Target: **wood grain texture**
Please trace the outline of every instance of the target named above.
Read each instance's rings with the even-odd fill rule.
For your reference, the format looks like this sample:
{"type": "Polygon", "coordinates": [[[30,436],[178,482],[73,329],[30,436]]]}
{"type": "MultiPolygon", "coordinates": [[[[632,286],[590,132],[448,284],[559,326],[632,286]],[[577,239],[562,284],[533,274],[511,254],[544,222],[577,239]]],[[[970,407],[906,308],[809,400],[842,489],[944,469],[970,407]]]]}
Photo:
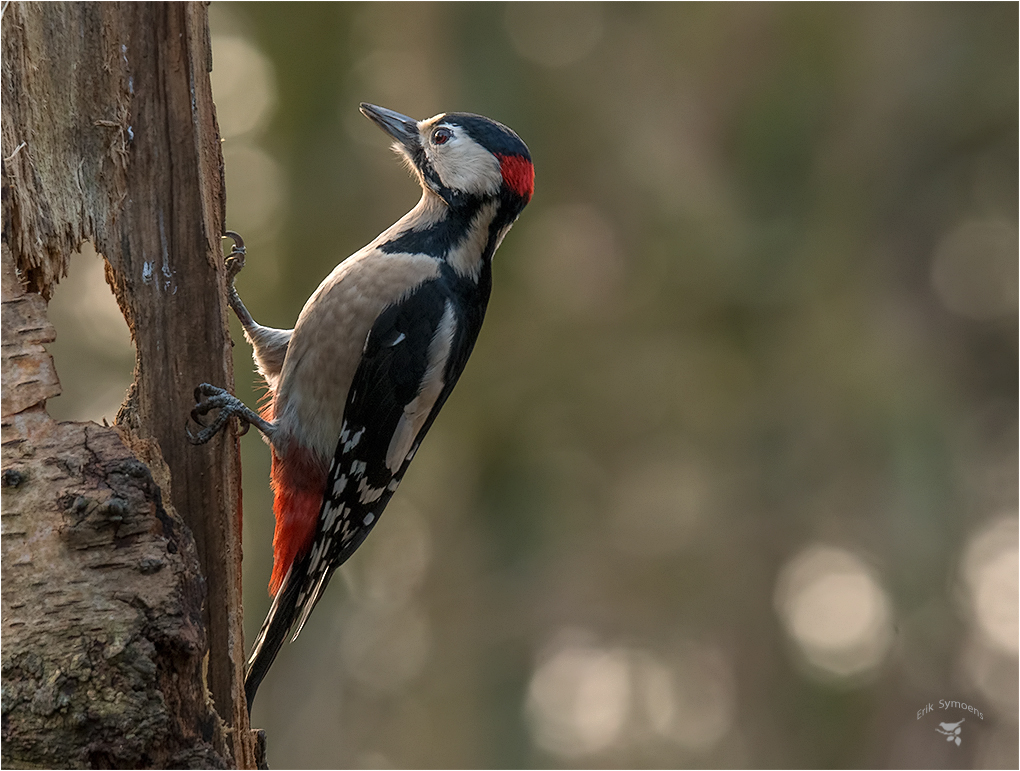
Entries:
{"type": "MultiPolygon", "coordinates": [[[[205,447],[191,447],[183,431],[198,382],[233,383],[220,242],[224,212],[222,158],[209,78],[212,57],[203,3],[13,3],[3,14],[3,236],[13,267],[4,273],[5,294],[12,275],[26,293],[4,312],[4,468],[8,462],[8,441],[25,441],[31,431],[52,432],[41,406],[60,388],[47,357],[40,358],[31,378],[17,377],[22,393],[8,386],[8,316],[18,319],[21,338],[10,342],[39,352],[50,331],[43,307],[82,241],[91,240],[107,262],[107,277],[128,324],[136,349],[135,381],[117,419],[120,444],[147,464],[164,511],[177,513],[190,531],[206,596],[200,614],[208,689],[229,743],[228,764],[249,767],[255,762],[243,695],[243,636],[241,620],[240,468],[238,438],[233,427],[205,447]]],[[[51,494],[49,516],[63,510],[51,494]]],[[[5,625],[4,667],[10,646],[5,625]]],[[[4,555],[4,599],[9,593],[4,555]]],[[[92,436],[95,426],[72,435],[92,436]]]]}

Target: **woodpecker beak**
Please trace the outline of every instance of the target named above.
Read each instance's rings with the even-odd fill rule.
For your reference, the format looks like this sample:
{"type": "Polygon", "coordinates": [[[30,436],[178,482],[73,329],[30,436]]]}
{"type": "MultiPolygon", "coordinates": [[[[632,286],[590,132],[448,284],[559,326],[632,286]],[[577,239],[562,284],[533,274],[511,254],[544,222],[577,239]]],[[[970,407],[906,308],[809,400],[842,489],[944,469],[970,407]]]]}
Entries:
{"type": "Polygon", "coordinates": [[[407,116],[388,109],[366,103],[361,103],[360,109],[363,114],[374,122],[413,154],[420,151],[421,147],[417,123],[414,119],[407,116]]]}

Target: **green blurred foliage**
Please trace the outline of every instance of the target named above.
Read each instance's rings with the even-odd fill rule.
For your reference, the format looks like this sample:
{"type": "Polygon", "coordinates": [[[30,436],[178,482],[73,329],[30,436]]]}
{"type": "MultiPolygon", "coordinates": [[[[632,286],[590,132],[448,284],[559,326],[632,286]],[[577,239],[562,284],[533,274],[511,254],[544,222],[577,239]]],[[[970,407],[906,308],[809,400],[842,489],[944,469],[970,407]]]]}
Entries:
{"type": "MultiPolygon", "coordinates": [[[[250,256],[237,288],[260,323],[288,328],[322,277],[414,204],[419,192],[356,105],[367,100],[423,119],[448,109],[480,112],[512,126],[532,149],[537,172],[535,197],[496,256],[493,299],[474,357],[375,533],[337,576],[298,642],[284,648],[256,703],[252,723],[267,730],[273,767],[572,767],[941,767],[1017,765],[1017,653],[988,652],[961,576],[968,540],[997,517],[1017,517],[1017,323],[1018,13],[1016,4],[440,4],[226,3],[210,7],[215,77],[226,65],[223,40],[240,38],[265,57],[276,97],[263,128],[225,140],[229,227],[244,230],[250,256]],[[889,607],[885,648],[872,664],[844,677],[813,667],[777,612],[777,576],[812,543],[842,548],[869,566],[889,607]],[[971,701],[986,710],[955,748],[915,715],[938,697],[971,701]],[[276,176],[260,177],[236,153],[259,152],[276,176]],[[254,220],[243,202],[262,193],[275,196],[254,220]],[[565,693],[582,680],[595,690],[565,693]]],[[[244,442],[246,627],[251,640],[267,608],[272,526],[267,450],[252,433],[244,442]]],[[[250,404],[258,397],[247,348],[235,323],[237,390],[250,404]]],[[[220,113],[247,109],[243,93],[232,105],[216,96],[220,113]]]]}
{"type": "MultiPolygon", "coordinates": [[[[250,262],[276,260],[277,281],[240,288],[263,323],[291,324],[305,298],[338,260],[367,241],[414,203],[418,193],[355,107],[368,100],[423,118],[445,110],[470,110],[503,120],[530,143],[537,169],[537,195],[496,258],[494,299],[472,362],[377,533],[343,572],[300,641],[285,650],[256,707],[254,722],[268,728],[274,762],[294,766],[388,764],[417,766],[642,765],[862,766],[903,763],[902,730],[929,695],[969,687],[953,672],[965,625],[948,592],[965,535],[991,514],[1016,512],[1016,311],[980,322],[948,312],[931,286],[932,254],[950,229],[970,218],[1017,218],[1017,12],[1014,6],[703,5],[299,4],[253,3],[213,11],[214,33],[244,35],[273,62],[279,102],[259,145],[282,166],[287,191],[272,235],[252,245],[250,262]],[[668,653],[679,639],[705,640],[725,653],[737,685],[727,738],[698,753],[664,740],[619,739],[598,752],[570,756],[533,741],[524,704],[543,651],[561,628],[584,628],[602,643],[668,653]],[[896,642],[876,671],[828,684],[806,675],[776,619],[772,595],[777,572],[799,549],[816,540],[858,550],[876,565],[898,622],[926,608],[930,636],[896,642]],[[429,625],[428,651],[418,672],[388,689],[354,677],[344,638],[366,601],[356,586],[391,534],[387,526],[413,508],[425,524],[432,556],[410,603],[429,625]],[[973,489],[961,468],[973,463],[1014,467],[996,489],[973,489]],[[922,676],[907,674],[914,645],[935,661],[922,676]]],[[[246,450],[247,623],[253,632],[261,617],[270,528],[261,446],[246,450]]],[[[401,646],[375,639],[385,671],[401,646]]],[[[251,367],[238,347],[238,380],[251,367]]]]}

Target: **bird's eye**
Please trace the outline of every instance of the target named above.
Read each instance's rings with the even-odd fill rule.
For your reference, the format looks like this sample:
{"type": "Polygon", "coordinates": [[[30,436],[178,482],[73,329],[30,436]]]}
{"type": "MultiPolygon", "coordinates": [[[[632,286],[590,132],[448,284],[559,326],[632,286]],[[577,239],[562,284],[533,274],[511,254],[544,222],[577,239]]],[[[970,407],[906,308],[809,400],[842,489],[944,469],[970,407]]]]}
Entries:
{"type": "Polygon", "coordinates": [[[445,144],[453,135],[449,129],[445,128],[439,128],[434,131],[432,138],[433,144],[440,145],[445,144]]]}

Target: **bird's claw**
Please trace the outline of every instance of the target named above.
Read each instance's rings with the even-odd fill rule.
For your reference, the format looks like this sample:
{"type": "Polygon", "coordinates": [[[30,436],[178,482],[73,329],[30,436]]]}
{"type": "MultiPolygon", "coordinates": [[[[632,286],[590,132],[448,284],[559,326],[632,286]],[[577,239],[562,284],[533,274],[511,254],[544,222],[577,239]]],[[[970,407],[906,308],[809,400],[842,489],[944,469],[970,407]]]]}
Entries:
{"type": "Polygon", "coordinates": [[[229,237],[235,242],[231,252],[232,255],[236,253],[243,255],[246,249],[243,239],[239,234],[234,231],[224,231],[224,237],[229,237]]]}
{"type": "Polygon", "coordinates": [[[185,427],[185,434],[190,444],[198,446],[207,443],[212,436],[212,434],[207,434],[208,428],[204,429],[197,434],[193,434],[190,427],[186,422],[185,427]]]}
{"type": "Polygon", "coordinates": [[[234,241],[234,245],[225,260],[228,281],[232,283],[240,271],[244,268],[245,264],[246,249],[242,237],[234,231],[225,231],[224,237],[229,237],[234,241]]]}
{"type": "Polygon", "coordinates": [[[231,416],[237,416],[240,423],[240,435],[244,435],[249,427],[249,422],[238,414],[238,399],[223,389],[204,383],[195,388],[194,395],[196,403],[190,414],[192,421],[203,428],[196,435],[186,423],[186,434],[190,443],[197,445],[205,444],[222,429],[231,416]],[[212,423],[207,425],[202,418],[213,410],[219,410],[212,423]]]}

